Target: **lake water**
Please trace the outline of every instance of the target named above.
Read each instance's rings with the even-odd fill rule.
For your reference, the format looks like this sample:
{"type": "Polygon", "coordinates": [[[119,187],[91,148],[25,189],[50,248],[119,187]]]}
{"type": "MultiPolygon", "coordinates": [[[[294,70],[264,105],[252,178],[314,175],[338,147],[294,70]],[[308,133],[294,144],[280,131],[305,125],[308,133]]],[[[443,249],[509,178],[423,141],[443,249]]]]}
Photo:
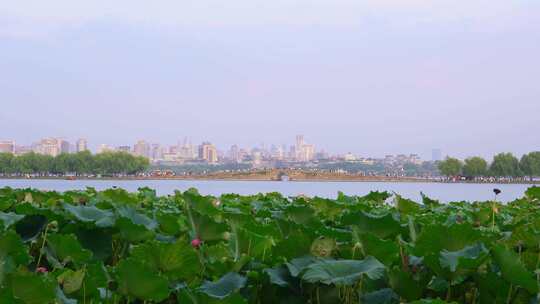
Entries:
{"type": "Polygon", "coordinates": [[[61,180],[44,180],[38,179],[24,180],[0,179],[0,188],[7,186],[14,188],[33,188],[44,190],[64,191],[92,187],[101,190],[115,186],[131,191],[135,191],[140,187],[148,187],[156,190],[159,195],[171,194],[176,190],[186,190],[191,187],[197,188],[202,194],[219,195],[225,193],[252,194],[272,192],[279,192],[288,196],[295,196],[300,194],[332,198],[337,196],[339,190],[348,195],[364,195],[372,191],[393,191],[403,196],[421,202],[421,191],[430,197],[444,202],[465,200],[470,201],[480,201],[494,199],[493,188],[498,188],[503,191],[499,196],[500,201],[511,201],[517,198],[523,197],[525,190],[531,185],[509,184],[466,184],[454,183],[450,184],[442,183],[413,183],[365,182],[289,182],[267,181],[211,181],[161,180],[61,180]]]}

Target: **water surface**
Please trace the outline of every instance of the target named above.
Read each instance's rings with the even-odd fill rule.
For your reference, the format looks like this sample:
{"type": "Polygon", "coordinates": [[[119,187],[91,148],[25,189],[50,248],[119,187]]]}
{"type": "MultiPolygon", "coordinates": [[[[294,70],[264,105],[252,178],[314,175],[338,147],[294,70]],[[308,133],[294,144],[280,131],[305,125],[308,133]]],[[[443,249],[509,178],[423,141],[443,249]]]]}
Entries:
{"type": "Polygon", "coordinates": [[[301,194],[331,198],[335,198],[339,190],[349,195],[364,195],[372,191],[393,191],[403,196],[417,201],[421,200],[420,191],[431,197],[445,202],[466,200],[471,201],[480,201],[494,199],[493,188],[498,188],[502,190],[499,200],[510,201],[522,197],[525,191],[531,185],[509,184],[486,184],[432,183],[384,182],[289,182],[265,181],[211,181],[161,180],[65,180],[22,179],[18,180],[8,179],[0,179],[0,187],[8,186],[14,188],[34,188],[42,190],[48,190],[63,191],[93,187],[99,190],[110,188],[114,186],[123,188],[129,191],[135,191],[140,187],[148,187],[156,190],[159,195],[171,194],[176,190],[184,191],[192,187],[197,188],[202,194],[219,195],[225,193],[236,193],[246,195],[259,193],[278,192],[288,196],[295,196],[301,194]]]}

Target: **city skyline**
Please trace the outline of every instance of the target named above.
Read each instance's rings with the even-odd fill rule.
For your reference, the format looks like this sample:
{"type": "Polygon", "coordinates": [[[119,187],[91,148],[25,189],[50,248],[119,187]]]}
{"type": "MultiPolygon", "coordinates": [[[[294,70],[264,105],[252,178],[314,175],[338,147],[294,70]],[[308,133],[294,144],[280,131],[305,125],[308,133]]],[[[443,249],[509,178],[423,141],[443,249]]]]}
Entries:
{"type": "MultiPolygon", "coordinates": [[[[217,147],[209,141],[203,141],[199,143],[194,143],[187,137],[175,144],[164,144],[140,139],[129,145],[95,144],[96,148],[91,150],[88,138],[79,138],[75,141],[71,142],[65,138],[51,137],[45,137],[29,144],[22,144],[14,140],[0,139],[0,152],[8,152],[16,154],[23,154],[31,151],[52,156],[57,156],[62,153],[73,153],[87,151],[97,154],[104,152],[115,151],[126,152],[156,160],[163,160],[163,154],[173,154],[186,159],[201,159],[213,163],[217,162],[218,156],[223,159],[233,159],[238,158],[238,154],[256,155],[262,153],[260,157],[279,159],[287,159],[305,162],[313,160],[322,155],[335,158],[339,157],[346,160],[367,159],[373,159],[378,157],[347,152],[331,154],[325,148],[306,141],[303,135],[296,135],[294,143],[288,144],[261,144],[250,147],[234,144],[228,147],[217,147]]],[[[395,155],[409,155],[420,158],[416,153],[399,153],[395,155]]],[[[433,155],[431,160],[441,160],[441,154],[436,159],[433,155]]],[[[381,159],[392,154],[386,153],[381,159]]],[[[437,153],[441,153],[439,148],[437,153]]]]}
{"type": "MultiPolygon", "coordinates": [[[[114,151],[135,152],[137,143],[142,141],[149,146],[149,155],[152,155],[152,146],[158,146],[162,149],[176,147],[179,149],[187,144],[192,145],[194,150],[190,153],[200,154],[198,150],[200,145],[207,143],[215,146],[216,154],[224,155],[230,153],[231,149],[237,148],[238,149],[251,152],[255,149],[259,149],[270,151],[274,148],[279,148],[286,155],[294,154],[293,148],[303,145],[304,135],[296,135],[295,137],[289,136],[289,141],[284,143],[269,143],[261,141],[252,145],[248,144],[244,145],[236,143],[221,145],[216,144],[208,139],[194,140],[190,137],[185,137],[176,141],[171,141],[161,142],[144,139],[139,138],[133,142],[122,141],[121,143],[100,143],[90,140],[85,137],[77,137],[74,139],[68,139],[65,137],[46,136],[37,141],[35,140],[28,144],[12,139],[0,138],[0,152],[2,152],[1,146],[4,144],[12,143],[22,149],[22,154],[29,151],[40,152],[34,147],[41,142],[49,140],[57,140],[61,143],[65,141],[69,143],[69,151],[73,153],[84,150],[88,150],[94,153],[99,153],[107,151],[114,151]]],[[[429,150],[420,151],[416,150],[408,151],[389,151],[385,153],[373,155],[366,152],[342,151],[333,151],[322,144],[315,145],[312,141],[311,143],[306,143],[308,151],[302,153],[308,153],[308,157],[304,156],[303,159],[313,159],[315,154],[324,153],[333,157],[338,157],[346,159],[354,155],[354,158],[383,159],[390,155],[396,156],[401,155],[416,155],[421,159],[427,161],[443,160],[444,158],[449,156],[458,158],[463,160],[467,158],[477,156],[490,159],[497,154],[503,152],[509,152],[518,156],[529,153],[529,151],[522,154],[511,151],[497,151],[484,155],[477,153],[457,155],[448,153],[447,151],[438,147],[434,147],[429,150]]],[[[62,148],[58,147],[59,151],[66,151],[67,147],[62,148]]],[[[296,154],[295,158],[299,160],[303,158],[296,154]]],[[[539,149],[534,149],[530,151],[538,151],[539,149]]]]}

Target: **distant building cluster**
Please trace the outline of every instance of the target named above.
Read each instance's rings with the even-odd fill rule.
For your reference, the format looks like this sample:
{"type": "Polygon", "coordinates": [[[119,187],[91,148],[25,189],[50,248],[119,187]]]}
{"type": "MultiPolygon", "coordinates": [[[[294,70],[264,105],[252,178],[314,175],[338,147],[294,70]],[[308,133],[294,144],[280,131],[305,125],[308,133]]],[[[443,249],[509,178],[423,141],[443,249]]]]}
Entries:
{"type": "MultiPolygon", "coordinates": [[[[187,138],[177,144],[167,146],[143,140],[139,140],[132,145],[126,145],[114,146],[106,144],[100,144],[96,146],[95,153],[114,152],[123,152],[148,158],[152,163],[159,165],[208,164],[246,164],[253,168],[328,168],[328,170],[348,170],[345,168],[362,168],[368,166],[374,166],[382,170],[401,173],[407,164],[419,166],[425,162],[416,154],[387,155],[383,158],[361,157],[352,153],[348,153],[340,155],[331,155],[323,150],[317,150],[314,144],[307,143],[303,135],[297,135],[293,145],[262,145],[251,148],[244,148],[234,144],[226,150],[219,150],[212,142],[205,141],[197,145],[193,144],[187,138]],[[344,166],[339,164],[349,164],[344,166]]],[[[53,156],[57,156],[63,153],[72,153],[89,151],[88,142],[85,138],[81,138],[72,143],[62,138],[44,138],[28,146],[18,145],[13,141],[7,140],[0,140],[0,153],[5,152],[21,155],[32,151],[36,153],[53,156]]],[[[442,159],[441,149],[432,149],[432,161],[438,161],[442,159]]]]}
{"type": "Polygon", "coordinates": [[[78,152],[88,150],[86,140],[82,139],[79,139],[74,147],[72,148],[69,142],[62,138],[54,138],[44,138],[36,142],[29,146],[22,145],[18,145],[13,141],[5,141],[7,140],[0,141],[0,153],[12,153],[16,155],[21,155],[29,152],[33,152],[41,154],[55,157],[63,153],[78,152]]]}

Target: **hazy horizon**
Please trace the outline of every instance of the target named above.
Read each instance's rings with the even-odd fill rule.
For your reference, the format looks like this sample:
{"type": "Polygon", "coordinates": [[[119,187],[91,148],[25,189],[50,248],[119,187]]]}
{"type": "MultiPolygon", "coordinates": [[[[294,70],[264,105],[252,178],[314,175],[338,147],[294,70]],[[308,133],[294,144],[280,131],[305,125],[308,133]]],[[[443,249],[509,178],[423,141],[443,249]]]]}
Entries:
{"type": "Polygon", "coordinates": [[[460,158],[475,155],[490,157],[497,152],[512,152],[518,155],[540,149],[540,85],[540,2],[530,0],[504,1],[483,0],[458,3],[447,0],[429,2],[416,0],[396,2],[387,0],[352,1],[348,0],[246,1],[223,3],[209,0],[148,2],[142,1],[53,1],[0,2],[0,70],[0,99],[4,108],[0,112],[0,139],[12,139],[28,144],[42,137],[88,138],[91,144],[133,145],[138,138],[171,145],[187,136],[196,144],[207,139],[223,149],[233,144],[249,147],[262,144],[293,144],[295,134],[304,134],[307,142],[334,153],[352,152],[364,156],[405,153],[417,153],[429,160],[433,147],[460,158]]]}

